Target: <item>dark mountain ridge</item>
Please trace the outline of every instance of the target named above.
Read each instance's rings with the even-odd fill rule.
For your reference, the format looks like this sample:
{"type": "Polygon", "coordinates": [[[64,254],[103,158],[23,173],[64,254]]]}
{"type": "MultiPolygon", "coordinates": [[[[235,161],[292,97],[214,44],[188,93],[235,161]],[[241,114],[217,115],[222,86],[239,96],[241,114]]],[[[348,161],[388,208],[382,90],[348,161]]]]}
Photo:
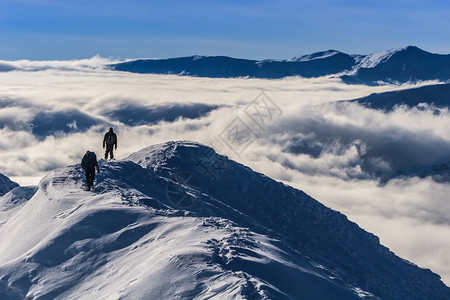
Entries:
{"type": "Polygon", "coordinates": [[[450,55],[437,54],[429,53],[412,45],[402,49],[397,49],[366,55],[351,55],[334,50],[329,50],[302,56],[287,60],[254,60],[233,58],[224,56],[196,56],[162,59],[138,59],[110,65],[113,70],[137,73],[160,74],[170,74],[218,78],[225,78],[246,77],[255,78],[278,79],[290,76],[299,76],[308,78],[332,75],[338,76],[345,82],[349,84],[358,84],[377,85],[381,83],[402,84],[400,83],[434,80],[446,81],[450,80],[450,55]]]}

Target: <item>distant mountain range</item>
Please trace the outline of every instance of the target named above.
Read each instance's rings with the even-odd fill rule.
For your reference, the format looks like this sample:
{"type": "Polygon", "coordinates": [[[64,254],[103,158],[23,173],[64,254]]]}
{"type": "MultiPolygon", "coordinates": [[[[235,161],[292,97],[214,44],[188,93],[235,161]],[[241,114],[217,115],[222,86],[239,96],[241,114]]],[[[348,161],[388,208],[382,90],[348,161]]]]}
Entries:
{"type": "Polygon", "coordinates": [[[436,54],[430,53],[414,46],[409,46],[405,48],[391,50],[367,55],[352,55],[333,50],[323,51],[286,60],[256,60],[240,59],[223,56],[194,56],[164,59],[140,59],[109,65],[113,70],[140,73],[189,75],[201,77],[222,78],[245,77],[256,78],[277,79],[290,76],[299,76],[308,78],[332,75],[339,77],[348,84],[356,84],[377,85],[381,83],[391,83],[395,84],[428,80],[435,80],[446,81],[450,80],[450,55],[436,54]]]}
{"type": "MultiPolygon", "coordinates": [[[[405,89],[396,91],[379,93],[374,93],[368,96],[352,100],[349,102],[356,102],[363,105],[363,106],[375,109],[381,109],[385,111],[391,111],[395,106],[406,105],[409,107],[414,107],[420,104],[433,105],[436,107],[446,108],[450,108],[450,83],[448,84],[442,84],[430,85],[414,88],[405,89]]],[[[341,101],[346,103],[347,101],[341,101]]]]}

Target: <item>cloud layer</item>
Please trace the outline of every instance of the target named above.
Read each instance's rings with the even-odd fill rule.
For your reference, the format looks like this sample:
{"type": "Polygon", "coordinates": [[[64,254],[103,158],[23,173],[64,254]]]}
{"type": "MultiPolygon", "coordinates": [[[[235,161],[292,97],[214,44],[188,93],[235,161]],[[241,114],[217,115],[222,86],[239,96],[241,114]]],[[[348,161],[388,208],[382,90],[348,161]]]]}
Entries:
{"type": "Polygon", "coordinates": [[[0,62],[0,110],[0,172],[23,184],[34,184],[48,171],[61,166],[78,163],[86,150],[91,150],[102,156],[102,138],[108,127],[113,126],[118,134],[119,144],[116,156],[120,159],[149,145],[170,140],[194,140],[213,146],[218,152],[249,166],[258,171],[303,190],[327,205],[344,213],[362,227],[380,236],[382,242],[399,255],[440,274],[450,285],[450,261],[446,253],[450,252],[450,245],[446,237],[450,236],[450,205],[447,200],[450,189],[450,183],[439,183],[427,178],[397,178],[386,182],[396,169],[450,160],[450,115],[448,108],[425,106],[418,108],[397,107],[388,113],[362,107],[355,103],[336,103],[332,101],[358,98],[373,93],[394,90],[407,87],[386,86],[374,87],[346,85],[333,78],[267,80],[251,79],[218,79],[132,74],[108,71],[100,67],[107,61],[99,57],[90,60],[62,62],[0,62]],[[232,139],[236,133],[241,134],[239,139],[232,139]],[[259,98],[263,90],[266,99],[259,98]]]}

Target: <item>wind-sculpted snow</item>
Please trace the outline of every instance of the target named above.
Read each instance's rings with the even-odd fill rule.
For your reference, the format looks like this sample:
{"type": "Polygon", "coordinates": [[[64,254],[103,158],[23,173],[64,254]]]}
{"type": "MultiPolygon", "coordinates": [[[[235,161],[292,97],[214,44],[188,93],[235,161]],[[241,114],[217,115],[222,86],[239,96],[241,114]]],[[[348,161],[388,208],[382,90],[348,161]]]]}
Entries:
{"type": "Polygon", "coordinates": [[[100,161],[100,172],[92,192],[84,191],[82,171],[78,165],[54,170],[41,180],[37,190],[30,191],[0,226],[0,299],[206,299],[346,299],[367,298],[398,299],[447,299],[450,291],[431,271],[422,269],[397,257],[386,248],[380,245],[377,237],[361,229],[343,215],[324,206],[304,193],[280,183],[215,153],[211,148],[190,142],[172,142],[146,148],[121,161],[100,161]]]}
{"type": "MultiPolygon", "coordinates": [[[[400,298],[405,291],[400,292],[385,281],[401,281],[413,274],[417,274],[414,266],[405,263],[379,244],[378,238],[361,230],[357,225],[348,221],[346,217],[325,207],[301,192],[274,181],[243,166],[211,153],[212,149],[190,143],[174,143],[160,147],[151,147],[135,154],[128,158],[156,172],[164,177],[177,178],[177,174],[189,173],[201,179],[203,194],[190,209],[201,214],[209,215],[217,213],[256,231],[276,233],[276,237],[285,241],[291,246],[305,255],[317,259],[316,263],[322,264],[333,270],[332,274],[356,286],[373,286],[372,293],[378,296],[400,298]],[[397,275],[390,274],[392,269],[396,269],[397,275]],[[390,280],[385,279],[391,276],[395,277],[390,280]],[[207,205],[202,207],[196,204],[207,205]]],[[[412,278],[406,289],[413,289],[413,285],[424,285],[412,278]]]]}
{"type": "MultiPolygon", "coordinates": [[[[82,191],[83,181],[79,166],[55,170],[43,179],[36,194],[0,227],[1,244],[0,251],[0,298],[5,299],[109,299],[113,298],[164,299],[177,297],[183,299],[203,298],[226,299],[236,298],[257,299],[285,299],[298,296],[332,299],[336,296],[347,299],[358,298],[351,288],[327,277],[307,259],[297,254],[272,237],[254,232],[214,213],[207,217],[194,211],[180,211],[167,199],[166,190],[168,179],[130,161],[108,162],[101,161],[101,170],[93,193],[82,191]]],[[[200,202],[195,204],[201,212],[210,204],[200,202]]],[[[211,206],[211,212],[218,210],[211,206]]]]}

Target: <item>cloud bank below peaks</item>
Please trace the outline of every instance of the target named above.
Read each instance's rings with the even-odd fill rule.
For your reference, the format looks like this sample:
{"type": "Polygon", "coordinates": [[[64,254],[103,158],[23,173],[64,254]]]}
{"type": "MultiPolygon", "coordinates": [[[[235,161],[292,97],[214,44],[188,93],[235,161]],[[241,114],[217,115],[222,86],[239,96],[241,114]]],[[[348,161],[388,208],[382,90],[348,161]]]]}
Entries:
{"type": "Polygon", "coordinates": [[[113,63],[114,60],[107,58],[103,58],[98,55],[91,58],[79,60],[51,61],[34,61],[28,60],[8,61],[0,60],[0,72],[23,71],[31,72],[51,70],[70,71],[95,71],[104,70],[108,64],[113,63]]]}
{"type": "MultiPolygon", "coordinates": [[[[449,158],[450,140],[450,118],[448,107],[433,106],[431,102],[421,106],[398,106],[389,111],[379,110],[355,103],[334,103],[339,100],[352,100],[372,94],[398,90],[413,86],[375,86],[347,85],[337,78],[290,78],[273,80],[227,78],[203,78],[169,75],[135,74],[111,71],[82,65],[96,66],[103,63],[95,58],[87,62],[50,62],[12,63],[17,66],[31,64],[36,71],[0,72],[0,172],[21,184],[36,184],[49,171],[59,167],[79,163],[86,150],[95,151],[100,158],[103,154],[102,138],[109,126],[113,126],[120,138],[116,158],[121,159],[147,146],[171,140],[193,140],[214,147],[218,152],[269,176],[303,190],[325,204],[344,213],[352,220],[379,236],[382,242],[398,254],[424,267],[429,267],[444,277],[445,282],[450,282],[450,263],[448,259],[450,226],[446,215],[450,215],[450,208],[446,203],[450,189],[449,184],[415,176],[391,178],[396,169],[444,162],[449,158]],[[248,108],[262,91],[282,111],[260,127],[248,114],[248,108]],[[238,120],[253,130],[247,133],[248,145],[234,144],[228,134],[238,120]]],[[[258,107],[261,113],[267,113],[260,102],[258,107]]]]}

